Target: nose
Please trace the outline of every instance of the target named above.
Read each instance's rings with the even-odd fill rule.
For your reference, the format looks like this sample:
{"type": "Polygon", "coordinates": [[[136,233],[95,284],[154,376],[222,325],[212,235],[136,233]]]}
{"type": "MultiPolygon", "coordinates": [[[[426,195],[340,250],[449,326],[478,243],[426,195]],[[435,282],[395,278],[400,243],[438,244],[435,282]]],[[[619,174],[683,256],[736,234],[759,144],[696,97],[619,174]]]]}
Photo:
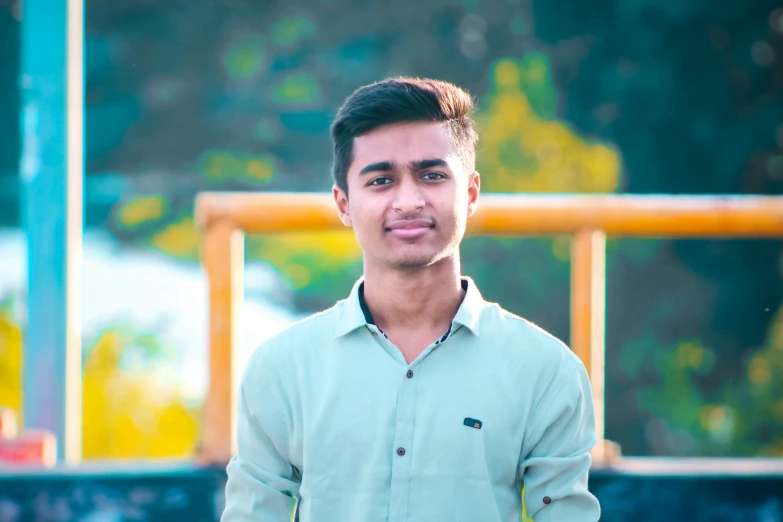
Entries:
{"type": "Polygon", "coordinates": [[[393,203],[394,210],[404,215],[414,214],[420,211],[425,205],[425,200],[420,188],[416,183],[405,176],[398,184],[393,203]]]}

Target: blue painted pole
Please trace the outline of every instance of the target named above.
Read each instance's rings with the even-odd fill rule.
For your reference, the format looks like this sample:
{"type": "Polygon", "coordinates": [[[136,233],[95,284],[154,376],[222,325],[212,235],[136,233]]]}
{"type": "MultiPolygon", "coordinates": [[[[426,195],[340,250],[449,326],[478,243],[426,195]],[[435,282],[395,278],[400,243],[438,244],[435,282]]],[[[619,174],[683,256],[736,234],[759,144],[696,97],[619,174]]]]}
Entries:
{"type": "Polygon", "coordinates": [[[26,429],[45,429],[56,435],[58,461],[73,464],[81,459],[81,428],[82,374],[79,299],[82,224],[84,68],[83,56],[84,0],[24,0],[22,24],[22,130],[23,148],[20,169],[22,183],[22,217],[28,240],[28,287],[23,370],[23,422],[26,429]]]}

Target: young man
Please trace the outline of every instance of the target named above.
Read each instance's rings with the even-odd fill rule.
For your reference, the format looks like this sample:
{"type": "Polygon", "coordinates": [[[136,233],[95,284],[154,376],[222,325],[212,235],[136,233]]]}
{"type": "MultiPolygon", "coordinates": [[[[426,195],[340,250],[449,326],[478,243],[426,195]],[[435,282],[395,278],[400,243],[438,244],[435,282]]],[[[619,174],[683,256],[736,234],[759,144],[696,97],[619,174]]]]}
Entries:
{"type": "Polygon", "coordinates": [[[476,136],[470,117],[473,106],[470,95],[453,85],[435,80],[393,79],[360,88],[344,104],[333,123],[335,200],[342,223],[353,228],[364,253],[364,274],[346,300],[285,330],[258,349],[245,370],[239,394],[238,451],[228,466],[224,521],[286,522],[293,515],[294,502],[300,522],[518,522],[522,513],[522,491],[527,515],[537,522],[593,522],[599,520],[599,504],[587,489],[590,451],[596,441],[590,385],[583,365],[567,347],[537,327],[483,299],[472,280],[460,275],[459,247],[469,216],[475,213],[481,182],[475,167],[476,136]]]}

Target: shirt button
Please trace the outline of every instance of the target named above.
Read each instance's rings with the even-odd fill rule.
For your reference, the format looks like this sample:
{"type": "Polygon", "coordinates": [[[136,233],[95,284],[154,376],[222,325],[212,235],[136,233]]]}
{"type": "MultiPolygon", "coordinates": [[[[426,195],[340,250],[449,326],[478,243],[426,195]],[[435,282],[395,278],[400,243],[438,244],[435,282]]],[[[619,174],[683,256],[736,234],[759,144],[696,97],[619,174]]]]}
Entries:
{"type": "Polygon", "coordinates": [[[413,376],[414,375],[412,370],[408,370],[406,374],[406,377],[409,379],[411,379],[413,376]]]}
{"type": "Polygon", "coordinates": [[[545,496],[543,499],[543,503],[547,505],[549,505],[551,502],[551,498],[549,496],[545,496]]]}
{"type": "Polygon", "coordinates": [[[404,456],[406,452],[406,451],[403,447],[399,447],[397,450],[397,454],[400,456],[404,456]]]}

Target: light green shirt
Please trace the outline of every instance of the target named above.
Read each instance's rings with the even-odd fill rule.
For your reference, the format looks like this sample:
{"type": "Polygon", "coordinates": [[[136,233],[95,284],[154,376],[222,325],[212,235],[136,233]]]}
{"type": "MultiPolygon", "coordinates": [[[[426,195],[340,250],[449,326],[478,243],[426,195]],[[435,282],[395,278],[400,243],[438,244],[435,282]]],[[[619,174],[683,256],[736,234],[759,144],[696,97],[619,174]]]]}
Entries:
{"type": "Polygon", "coordinates": [[[435,341],[409,366],[401,353],[376,326],[367,322],[358,298],[362,282],[358,281],[349,297],[328,310],[305,319],[272,338],[255,352],[245,369],[238,398],[238,450],[228,466],[224,522],[248,521],[283,522],[292,519],[297,493],[299,522],[518,522],[524,512],[536,522],[593,522],[599,520],[599,503],[586,487],[596,437],[591,391],[584,365],[566,346],[536,326],[483,299],[472,280],[463,278],[466,294],[446,337],[435,341]]]}

